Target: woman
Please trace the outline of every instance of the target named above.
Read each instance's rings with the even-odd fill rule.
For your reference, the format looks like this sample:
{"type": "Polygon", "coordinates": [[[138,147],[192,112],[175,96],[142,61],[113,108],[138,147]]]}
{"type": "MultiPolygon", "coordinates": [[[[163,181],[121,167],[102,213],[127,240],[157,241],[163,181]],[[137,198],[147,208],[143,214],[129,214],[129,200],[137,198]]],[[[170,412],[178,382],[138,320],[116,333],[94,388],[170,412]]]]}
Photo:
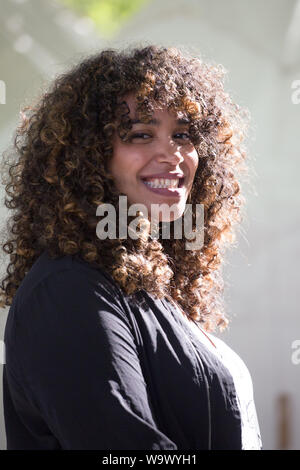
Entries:
{"type": "Polygon", "coordinates": [[[253,398],[251,377],[244,363],[224,342],[211,334],[218,327],[223,330],[228,322],[223,306],[221,266],[224,247],[232,241],[242,201],[239,179],[246,158],[242,145],[247,117],[223,90],[223,69],[184,54],[174,48],[149,46],[121,52],[107,50],[88,58],[57,79],[35,107],[27,109],[15,139],[16,164],[8,161],[9,172],[6,205],[15,212],[2,249],[11,256],[7,274],[2,283],[2,306],[10,305],[5,332],[6,361],[3,374],[5,421],[8,449],[259,449],[261,445],[253,398]],[[185,227],[186,208],[191,208],[190,231],[177,238],[173,227],[185,227]],[[202,244],[186,246],[191,234],[196,238],[203,234],[202,244]],[[204,226],[200,226],[196,214],[198,206],[203,208],[204,226]],[[111,206],[116,212],[99,219],[111,206]],[[170,236],[162,236],[166,227],[170,228],[170,236]]]}

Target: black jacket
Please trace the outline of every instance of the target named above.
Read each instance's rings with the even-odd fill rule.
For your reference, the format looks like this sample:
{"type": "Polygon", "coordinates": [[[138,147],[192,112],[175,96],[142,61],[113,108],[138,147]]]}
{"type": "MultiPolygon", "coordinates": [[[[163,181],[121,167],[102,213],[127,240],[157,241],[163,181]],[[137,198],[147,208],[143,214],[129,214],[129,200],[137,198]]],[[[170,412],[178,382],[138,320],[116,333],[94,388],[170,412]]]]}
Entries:
{"type": "Polygon", "coordinates": [[[3,394],[7,449],[98,449],[106,450],[171,449],[241,449],[241,418],[232,377],[219,359],[191,334],[179,313],[169,301],[157,299],[141,290],[130,300],[106,272],[92,267],[75,256],[65,256],[52,261],[45,252],[36,261],[18,289],[9,312],[5,330],[6,363],[3,368],[3,394]]]}

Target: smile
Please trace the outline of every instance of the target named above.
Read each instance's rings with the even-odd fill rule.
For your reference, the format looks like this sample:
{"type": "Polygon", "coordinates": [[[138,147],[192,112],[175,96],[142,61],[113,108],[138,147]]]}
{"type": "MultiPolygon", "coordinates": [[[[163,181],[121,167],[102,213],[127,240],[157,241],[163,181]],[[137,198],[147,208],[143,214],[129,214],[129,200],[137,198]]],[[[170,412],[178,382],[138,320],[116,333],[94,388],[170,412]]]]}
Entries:
{"type": "Polygon", "coordinates": [[[181,197],[184,193],[184,188],[183,186],[184,178],[168,179],[156,178],[151,180],[145,181],[147,180],[142,180],[142,182],[147,189],[152,192],[163,196],[176,197],[181,197]]]}
{"type": "Polygon", "coordinates": [[[153,188],[167,188],[172,187],[170,188],[175,188],[179,186],[180,179],[170,179],[154,178],[156,179],[145,181],[144,179],[144,183],[153,188]]]}
{"type": "Polygon", "coordinates": [[[170,178],[150,177],[142,177],[142,181],[147,185],[150,187],[155,188],[173,188],[182,187],[184,182],[184,177],[180,177],[176,178],[172,177],[170,178]]]}

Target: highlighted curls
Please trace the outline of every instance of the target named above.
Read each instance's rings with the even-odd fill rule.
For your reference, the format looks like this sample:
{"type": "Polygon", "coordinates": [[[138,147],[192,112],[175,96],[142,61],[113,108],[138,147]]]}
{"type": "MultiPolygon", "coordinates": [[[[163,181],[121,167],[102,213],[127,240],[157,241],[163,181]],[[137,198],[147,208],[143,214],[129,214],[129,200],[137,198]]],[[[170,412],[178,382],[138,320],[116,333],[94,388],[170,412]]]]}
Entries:
{"type": "Polygon", "coordinates": [[[199,322],[208,332],[228,324],[222,300],[223,282],[221,274],[224,247],[234,241],[234,226],[240,219],[240,208],[243,202],[240,189],[240,175],[247,170],[243,142],[247,125],[247,114],[234,103],[223,88],[224,71],[222,67],[208,64],[177,49],[150,45],[123,51],[105,50],[87,58],[67,72],[59,76],[36,103],[22,111],[22,120],[17,130],[12,148],[5,152],[1,167],[3,182],[6,191],[5,206],[13,212],[2,232],[2,251],[9,255],[10,261],[0,289],[1,307],[9,306],[26,273],[44,250],[53,258],[71,254],[109,272],[125,293],[134,299],[137,291],[144,289],[158,298],[167,297],[182,309],[183,313],[199,322]],[[137,99],[137,110],[142,119],[150,119],[154,103],[183,114],[190,120],[189,134],[200,158],[193,186],[186,203],[204,205],[204,247],[196,251],[185,249],[186,239],[150,239],[146,228],[137,240],[131,239],[100,240],[96,235],[96,227],[99,220],[96,215],[98,205],[109,202],[117,206],[119,193],[107,168],[113,153],[112,141],[116,132],[125,139],[131,125],[124,97],[133,92],[137,99]]]}

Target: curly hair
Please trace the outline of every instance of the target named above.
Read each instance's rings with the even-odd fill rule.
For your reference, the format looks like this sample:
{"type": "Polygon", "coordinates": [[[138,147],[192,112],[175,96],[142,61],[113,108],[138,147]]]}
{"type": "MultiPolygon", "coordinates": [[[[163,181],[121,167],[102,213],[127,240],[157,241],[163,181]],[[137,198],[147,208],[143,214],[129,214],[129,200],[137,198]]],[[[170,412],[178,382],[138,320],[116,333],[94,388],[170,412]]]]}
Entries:
{"type": "Polygon", "coordinates": [[[225,69],[221,65],[209,64],[178,48],[150,45],[118,51],[111,48],[90,56],[57,77],[36,103],[23,109],[21,122],[15,133],[12,146],[3,155],[9,157],[1,163],[6,194],[4,206],[14,211],[2,232],[1,249],[11,257],[0,290],[1,308],[10,305],[20,283],[37,258],[46,250],[52,258],[68,255],[79,257],[94,266],[106,270],[118,284],[124,293],[134,299],[136,292],[143,289],[159,298],[167,297],[188,317],[199,323],[206,331],[223,330],[229,322],[224,306],[224,282],[221,270],[225,247],[235,241],[235,225],[241,218],[241,207],[245,199],[241,194],[241,175],[247,173],[246,152],[243,144],[248,124],[248,112],[236,105],[224,90],[225,69]],[[199,161],[192,188],[187,201],[193,208],[193,228],[195,229],[195,204],[202,204],[204,211],[204,243],[200,250],[185,250],[186,238],[154,239],[149,236],[149,226],[141,230],[137,239],[100,239],[96,235],[97,218],[96,210],[99,205],[109,202],[117,208],[119,194],[107,165],[113,155],[113,138],[116,132],[123,140],[131,126],[124,97],[133,92],[138,104],[138,112],[150,116],[155,103],[183,112],[190,120],[190,135],[199,157],[199,161]]]}

